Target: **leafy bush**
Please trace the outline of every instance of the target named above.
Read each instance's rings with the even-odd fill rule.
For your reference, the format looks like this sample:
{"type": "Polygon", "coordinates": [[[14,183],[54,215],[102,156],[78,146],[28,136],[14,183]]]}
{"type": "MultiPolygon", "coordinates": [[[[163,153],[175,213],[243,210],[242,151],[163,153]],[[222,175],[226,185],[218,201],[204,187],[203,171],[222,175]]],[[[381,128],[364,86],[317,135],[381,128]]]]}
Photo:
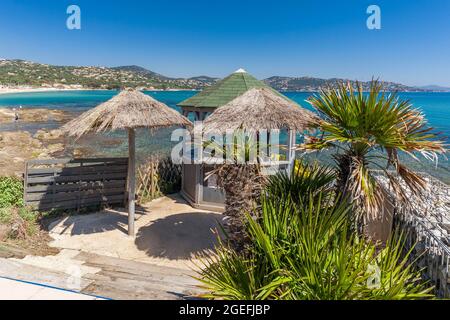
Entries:
{"type": "Polygon", "coordinates": [[[24,205],[23,200],[23,184],[21,180],[17,178],[13,177],[0,177],[0,208],[4,208],[12,206],[17,206],[19,207],[24,205]]]}
{"type": "MultiPolygon", "coordinates": [[[[223,245],[219,245],[216,256],[204,258],[199,279],[210,293],[205,298],[234,299],[290,299],[313,300],[382,299],[418,299],[429,298],[430,290],[420,280],[419,273],[412,270],[407,261],[408,255],[403,255],[403,243],[400,237],[394,237],[382,250],[371,242],[366,242],[350,231],[349,213],[351,209],[346,201],[339,201],[339,197],[326,188],[327,183],[318,183],[319,191],[312,189],[301,196],[290,187],[285,194],[279,192],[279,186],[269,185],[268,192],[262,199],[261,218],[256,220],[247,213],[246,230],[252,242],[245,254],[239,254],[223,245]]],[[[307,179],[314,177],[324,177],[322,168],[309,167],[310,175],[302,175],[307,179]]],[[[292,180],[300,179],[301,175],[293,175],[292,180]]],[[[272,183],[278,183],[277,178],[273,178],[272,183]]],[[[305,185],[297,181],[296,185],[305,185]]]]}
{"type": "Polygon", "coordinates": [[[313,164],[307,164],[297,160],[294,167],[293,174],[289,176],[287,173],[283,172],[269,178],[269,182],[266,189],[273,196],[281,197],[289,195],[294,202],[296,202],[308,200],[309,194],[316,194],[322,191],[327,194],[332,195],[333,193],[336,176],[335,172],[331,169],[327,167],[319,166],[317,163],[313,164]]]}
{"type": "Polygon", "coordinates": [[[22,207],[18,208],[14,207],[9,207],[7,208],[0,208],[0,224],[1,224],[7,227],[7,238],[12,239],[25,239],[34,235],[38,232],[39,228],[39,224],[38,220],[40,216],[38,213],[26,207],[22,207]]]}

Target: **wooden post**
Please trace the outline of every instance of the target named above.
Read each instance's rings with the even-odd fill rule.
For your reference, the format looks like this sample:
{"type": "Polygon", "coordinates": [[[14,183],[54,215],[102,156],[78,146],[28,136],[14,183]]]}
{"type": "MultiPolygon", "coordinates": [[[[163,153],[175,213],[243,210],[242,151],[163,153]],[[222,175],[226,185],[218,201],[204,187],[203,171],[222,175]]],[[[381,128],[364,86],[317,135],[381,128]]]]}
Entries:
{"type": "Polygon", "coordinates": [[[150,163],[150,192],[149,192],[151,200],[152,200],[156,197],[155,186],[155,158],[152,157],[150,163]]]}
{"type": "Polygon", "coordinates": [[[29,165],[27,160],[25,163],[24,179],[24,185],[23,200],[25,205],[29,204],[26,202],[28,201],[26,197],[26,196],[28,192],[28,167],[29,165]]]}
{"type": "Polygon", "coordinates": [[[288,132],[289,136],[288,147],[288,155],[287,159],[289,163],[288,166],[288,173],[289,177],[291,175],[294,168],[296,152],[295,150],[296,146],[296,131],[294,130],[289,130],[288,132]]]}
{"type": "Polygon", "coordinates": [[[135,155],[136,155],[135,148],[135,133],[134,129],[128,129],[129,155],[128,178],[128,233],[130,237],[135,235],[135,184],[135,160],[136,162],[135,155]]]}

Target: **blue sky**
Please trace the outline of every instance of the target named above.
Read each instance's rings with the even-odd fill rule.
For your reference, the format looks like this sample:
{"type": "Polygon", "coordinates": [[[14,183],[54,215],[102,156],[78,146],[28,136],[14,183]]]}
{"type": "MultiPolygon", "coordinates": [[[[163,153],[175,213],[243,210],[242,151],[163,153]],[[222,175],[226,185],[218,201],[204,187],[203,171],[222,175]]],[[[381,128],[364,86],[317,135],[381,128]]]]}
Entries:
{"type": "Polygon", "coordinates": [[[64,65],[99,65],[112,66],[136,64],[169,76],[185,76],[206,75],[222,77],[242,66],[259,78],[275,75],[293,76],[340,77],[368,81],[372,76],[413,85],[436,84],[450,86],[450,0],[370,0],[301,1],[227,0],[154,1],[150,0],[107,1],[103,0],[0,0],[0,58],[20,58],[44,63],[64,65]],[[82,30],[69,31],[66,27],[66,10],[69,4],[79,4],[82,15],[82,30]],[[369,30],[366,26],[366,8],[374,3],[381,7],[382,30],[369,30]]]}

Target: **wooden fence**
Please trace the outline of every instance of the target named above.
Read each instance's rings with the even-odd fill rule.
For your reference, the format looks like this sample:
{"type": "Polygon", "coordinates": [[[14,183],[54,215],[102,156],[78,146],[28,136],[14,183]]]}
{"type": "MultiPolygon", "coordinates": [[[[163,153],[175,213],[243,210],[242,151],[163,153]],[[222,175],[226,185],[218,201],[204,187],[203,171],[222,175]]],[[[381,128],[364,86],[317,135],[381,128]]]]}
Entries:
{"type": "Polygon", "coordinates": [[[141,204],[146,201],[150,201],[159,197],[164,194],[169,194],[179,192],[181,188],[181,165],[173,164],[170,158],[161,158],[155,157],[150,159],[145,163],[137,168],[137,190],[138,200],[141,204]]]}
{"type": "Polygon", "coordinates": [[[124,204],[126,197],[126,187],[128,164],[128,158],[103,158],[101,159],[68,159],[46,160],[33,160],[26,163],[24,178],[24,198],[26,205],[34,207],[40,210],[61,209],[79,209],[87,207],[102,206],[108,206],[118,204],[124,204]]]}

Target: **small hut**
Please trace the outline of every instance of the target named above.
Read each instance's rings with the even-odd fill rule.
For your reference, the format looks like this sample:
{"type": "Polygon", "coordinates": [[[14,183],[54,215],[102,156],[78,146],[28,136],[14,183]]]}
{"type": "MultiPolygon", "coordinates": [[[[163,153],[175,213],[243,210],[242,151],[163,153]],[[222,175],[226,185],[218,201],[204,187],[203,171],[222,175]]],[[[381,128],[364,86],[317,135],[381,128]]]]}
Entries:
{"type": "Polygon", "coordinates": [[[77,118],[71,121],[62,127],[62,131],[73,137],[79,138],[88,133],[99,133],[108,131],[125,130],[128,132],[129,153],[128,174],[128,187],[129,235],[133,236],[135,233],[134,227],[135,213],[135,171],[136,167],[135,158],[135,129],[140,128],[146,128],[155,129],[176,126],[192,126],[191,122],[175,110],[149,96],[142,93],[136,90],[129,89],[121,92],[110,100],[84,113],[77,118]]]}
{"type": "MultiPolygon", "coordinates": [[[[305,130],[306,121],[314,117],[313,113],[300,107],[299,105],[255,78],[243,69],[239,69],[234,73],[189,99],[180,103],[184,115],[194,114],[194,120],[199,121],[204,121],[205,129],[221,133],[225,129],[248,129],[263,130],[278,129],[287,131],[287,151],[285,159],[278,162],[276,167],[288,170],[295,157],[295,147],[296,133],[305,130]]],[[[182,196],[193,206],[204,209],[219,211],[223,211],[225,198],[224,194],[217,185],[215,176],[210,174],[214,168],[213,164],[205,162],[201,164],[183,164],[182,196]]]]}
{"type": "Polygon", "coordinates": [[[196,121],[202,121],[218,108],[226,104],[237,97],[241,95],[250,89],[254,88],[269,87],[263,82],[258,80],[243,69],[240,69],[213,85],[205,89],[196,95],[178,104],[178,106],[182,108],[183,115],[189,116],[191,113],[196,121]]]}

